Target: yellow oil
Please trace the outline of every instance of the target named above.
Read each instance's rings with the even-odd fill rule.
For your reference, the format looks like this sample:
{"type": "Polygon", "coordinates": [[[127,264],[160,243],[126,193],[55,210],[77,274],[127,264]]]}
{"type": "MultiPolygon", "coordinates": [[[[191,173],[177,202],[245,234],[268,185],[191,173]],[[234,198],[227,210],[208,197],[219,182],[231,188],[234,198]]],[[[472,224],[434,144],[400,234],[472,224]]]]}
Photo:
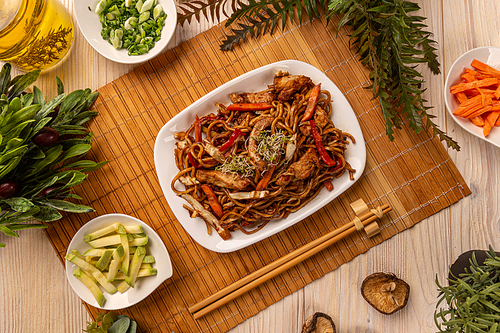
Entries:
{"type": "Polygon", "coordinates": [[[74,26],[70,15],[63,5],[57,0],[22,0],[16,15],[14,18],[5,28],[0,31],[0,60],[10,63],[22,70],[27,71],[35,69],[47,69],[53,66],[59,62],[67,55],[71,48],[74,34],[74,26]]]}

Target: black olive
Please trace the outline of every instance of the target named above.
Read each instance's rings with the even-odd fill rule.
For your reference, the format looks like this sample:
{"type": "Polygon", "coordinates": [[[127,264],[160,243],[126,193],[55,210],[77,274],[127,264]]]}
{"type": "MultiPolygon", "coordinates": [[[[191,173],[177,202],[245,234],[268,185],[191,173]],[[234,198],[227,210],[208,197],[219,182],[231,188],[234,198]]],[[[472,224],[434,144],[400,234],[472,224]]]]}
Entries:
{"type": "Polygon", "coordinates": [[[58,132],[54,129],[49,127],[44,127],[34,136],[32,140],[37,146],[42,147],[49,147],[55,144],[58,140],[59,136],[58,132]]]}
{"type": "Polygon", "coordinates": [[[0,198],[9,198],[13,197],[17,195],[20,189],[20,186],[18,182],[11,180],[7,180],[0,183],[0,198]]]}
{"type": "MultiPolygon", "coordinates": [[[[57,193],[60,187],[60,185],[53,185],[43,190],[42,195],[45,196],[46,196],[53,192],[57,193]]],[[[52,196],[53,199],[57,199],[61,200],[64,198],[60,196],[52,196]]]]}

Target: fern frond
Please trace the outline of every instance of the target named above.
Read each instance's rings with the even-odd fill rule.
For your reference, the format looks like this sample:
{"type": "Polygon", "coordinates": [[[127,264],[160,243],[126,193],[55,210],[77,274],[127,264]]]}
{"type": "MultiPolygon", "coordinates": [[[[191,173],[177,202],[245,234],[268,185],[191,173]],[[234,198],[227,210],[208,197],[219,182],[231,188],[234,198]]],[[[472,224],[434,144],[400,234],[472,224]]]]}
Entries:
{"type": "Polygon", "coordinates": [[[182,26],[185,22],[191,23],[191,19],[195,18],[199,22],[202,15],[213,23],[217,22],[221,23],[221,14],[224,15],[224,18],[229,17],[226,10],[226,6],[229,1],[233,12],[237,11],[241,6],[241,2],[237,0],[194,0],[188,2],[182,3],[177,6],[177,14],[178,16],[177,23],[182,26]]]}

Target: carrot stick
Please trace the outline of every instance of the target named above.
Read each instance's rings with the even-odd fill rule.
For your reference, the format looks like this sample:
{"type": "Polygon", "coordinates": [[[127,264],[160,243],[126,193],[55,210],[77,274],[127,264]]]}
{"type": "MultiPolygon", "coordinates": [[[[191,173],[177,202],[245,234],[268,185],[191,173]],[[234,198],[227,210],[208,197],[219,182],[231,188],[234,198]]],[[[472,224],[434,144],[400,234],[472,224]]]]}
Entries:
{"type": "Polygon", "coordinates": [[[500,111],[493,111],[488,114],[485,120],[485,123],[488,123],[488,125],[490,128],[495,126],[495,124],[500,115],[500,111]]]}
{"type": "Polygon", "coordinates": [[[494,94],[494,98],[498,100],[499,98],[500,100],[500,84],[496,90],[495,90],[494,94]]]}
{"type": "Polygon", "coordinates": [[[495,77],[500,78],[500,71],[499,71],[488,65],[478,60],[474,59],[471,64],[471,66],[475,68],[479,71],[493,75],[495,77]]]}
{"type": "Polygon", "coordinates": [[[463,83],[450,87],[450,89],[451,93],[455,94],[459,92],[465,91],[477,88],[487,87],[498,84],[498,82],[499,82],[497,78],[486,78],[488,79],[479,80],[471,82],[463,83]]]}
{"type": "Polygon", "coordinates": [[[272,165],[265,173],[258,183],[255,190],[257,191],[261,191],[265,189],[270,180],[275,169],[276,165],[272,165]]]}
{"type": "Polygon", "coordinates": [[[462,116],[463,117],[469,119],[479,116],[487,112],[491,111],[492,106],[491,105],[487,105],[489,106],[482,107],[475,111],[475,112],[468,114],[470,115],[462,116]]]}
{"type": "Polygon", "coordinates": [[[457,99],[460,104],[462,104],[468,101],[468,97],[467,96],[464,92],[460,92],[454,95],[457,99]]]}
{"type": "Polygon", "coordinates": [[[471,122],[475,125],[479,127],[480,127],[484,126],[485,122],[482,116],[478,116],[476,117],[470,118],[471,122]]]}
{"type": "Polygon", "coordinates": [[[217,198],[217,197],[210,186],[206,184],[202,184],[204,185],[201,185],[201,188],[206,195],[209,202],[209,204],[213,211],[216,216],[220,219],[223,215],[223,210],[217,198]]]}

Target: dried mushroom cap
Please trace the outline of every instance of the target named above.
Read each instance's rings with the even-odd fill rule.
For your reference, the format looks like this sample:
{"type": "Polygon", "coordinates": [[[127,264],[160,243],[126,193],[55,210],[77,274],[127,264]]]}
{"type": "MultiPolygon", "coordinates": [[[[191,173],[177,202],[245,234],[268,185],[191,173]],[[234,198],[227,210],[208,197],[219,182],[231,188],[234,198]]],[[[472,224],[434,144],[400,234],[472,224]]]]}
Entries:
{"type": "Polygon", "coordinates": [[[316,312],[316,313],[308,318],[305,322],[302,329],[302,333],[335,333],[336,331],[334,323],[330,316],[320,312],[316,312]]]}
{"type": "Polygon", "coordinates": [[[407,303],[410,291],[410,286],[404,281],[398,278],[394,274],[380,273],[375,273],[364,279],[361,288],[362,295],[368,303],[381,313],[389,315],[405,307],[407,303]]]}

